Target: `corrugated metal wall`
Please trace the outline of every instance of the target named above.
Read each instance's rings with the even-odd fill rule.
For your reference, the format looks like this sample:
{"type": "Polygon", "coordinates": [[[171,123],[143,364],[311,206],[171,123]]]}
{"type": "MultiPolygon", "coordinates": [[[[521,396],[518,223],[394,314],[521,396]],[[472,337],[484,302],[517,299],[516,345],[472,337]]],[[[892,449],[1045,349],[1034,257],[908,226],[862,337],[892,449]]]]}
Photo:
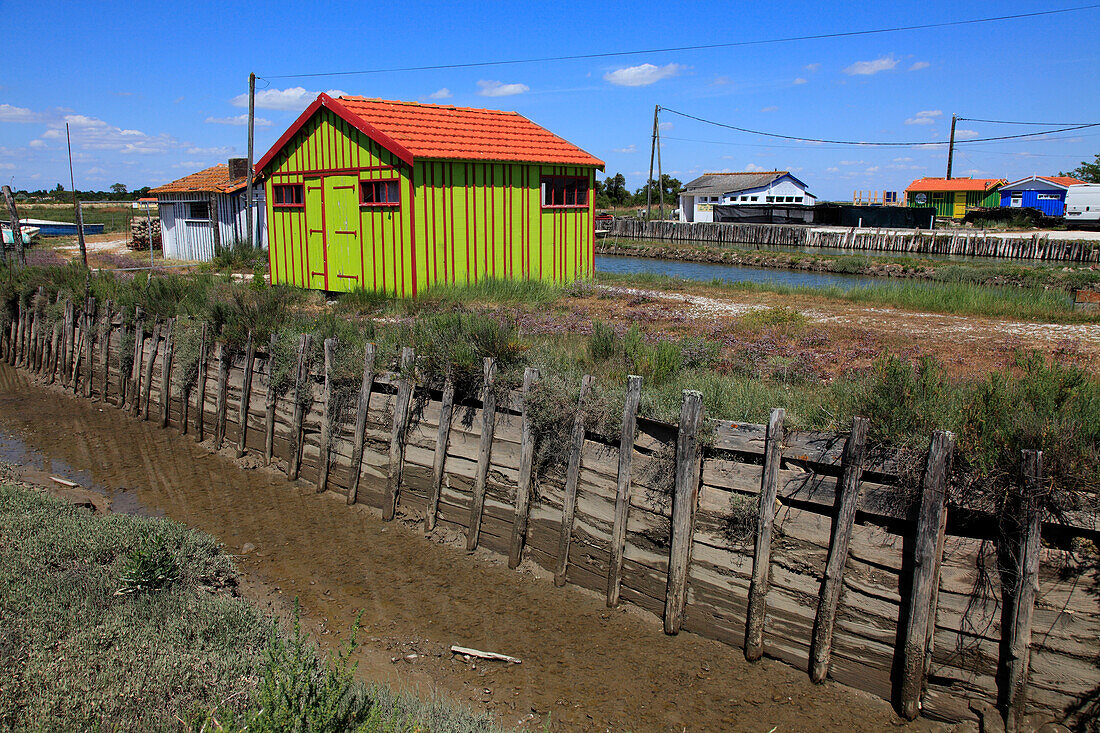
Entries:
{"type": "Polygon", "coordinates": [[[568,282],[594,273],[593,168],[451,161],[417,161],[414,170],[327,109],[321,109],[269,165],[266,186],[270,227],[272,281],[319,289],[348,291],[362,287],[408,297],[439,283],[462,284],[490,277],[568,282]],[[542,175],[576,175],[588,178],[588,206],[576,209],[545,209],[540,205],[542,175]],[[400,206],[361,206],[359,188],[361,181],[396,179],[399,187],[400,206]],[[304,186],[304,206],[275,206],[271,186],[288,183],[304,186]]]}
{"type": "MultiPolygon", "coordinates": [[[[214,232],[209,219],[195,219],[190,216],[190,204],[195,203],[210,203],[210,195],[202,193],[161,194],[158,199],[164,257],[170,259],[199,261],[206,262],[214,258],[214,232]]],[[[216,194],[218,228],[221,245],[226,246],[247,240],[247,213],[245,209],[245,195],[242,191],[232,194],[216,194]]],[[[254,190],[257,240],[263,248],[267,248],[266,209],[263,189],[258,185],[254,190]]]]}
{"type": "Polygon", "coordinates": [[[1044,215],[1057,217],[1064,215],[1064,200],[1065,192],[1060,190],[1025,190],[1021,191],[999,191],[1001,207],[1012,208],[1012,193],[1021,194],[1019,206],[1039,209],[1044,215]],[[1058,198],[1039,198],[1039,194],[1056,196],[1058,198]]]}

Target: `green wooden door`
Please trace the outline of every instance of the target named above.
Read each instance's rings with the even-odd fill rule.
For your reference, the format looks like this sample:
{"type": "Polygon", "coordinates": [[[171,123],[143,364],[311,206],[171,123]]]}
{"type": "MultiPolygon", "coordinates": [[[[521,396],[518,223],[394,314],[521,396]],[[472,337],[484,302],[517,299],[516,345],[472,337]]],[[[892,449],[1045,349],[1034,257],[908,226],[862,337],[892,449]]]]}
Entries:
{"type": "Polygon", "coordinates": [[[328,289],[336,291],[351,291],[362,287],[365,266],[360,241],[360,214],[357,176],[326,176],[324,180],[325,234],[326,255],[328,266],[328,289]]]}
{"type": "Polygon", "coordinates": [[[322,177],[305,177],[305,200],[307,235],[306,251],[307,279],[306,287],[313,289],[328,289],[325,256],[325,239],[324,186],[322,177]]]}

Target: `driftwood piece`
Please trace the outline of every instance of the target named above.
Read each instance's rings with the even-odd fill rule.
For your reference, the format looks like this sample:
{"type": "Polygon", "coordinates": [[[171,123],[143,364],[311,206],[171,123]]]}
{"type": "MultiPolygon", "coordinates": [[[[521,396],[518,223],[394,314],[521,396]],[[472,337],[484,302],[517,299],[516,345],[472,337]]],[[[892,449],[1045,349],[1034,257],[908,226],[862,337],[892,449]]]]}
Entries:
{"type": "Polygon", "coordinates": [[[426,511],[426,530],[430,532],[435,529],[438,513],[438,509],[444,478],[444,473],[451,429],[455,388],[452,376],[448,373],[444,383],[441,398],[439,421],[433,461],[432,477],[426,511]]]}
{"type": "Polygon", "coordinates": [[[471,499],[466,549],[473,552],[478,546],[483,515],[489,469],[495,433],[496,415],[496,405],[495,384],[497,369],[496,359],[486,357],[483,363],[482,421],[475,481],[471,499]]]}
{"type": "Polygon", "coordinates": [[[196,394],[196,440],[201,443],[205,437],[205,406],[208,365],[208,349],[209,349],[207,324],[204,322],[201,329],[196,384],[195,390],[196,394]]]}
{"type": "Polygon", "coordinates": [[[682,622],[687,593],[687,584],[691,555],[700,480],[702,453],[699,436],[704,414],[701,392],[684,389],[681,414],[677,435],[675,466],[675,480],[670,531],[671,535],[664,615],[664,630],[666,634],[675,634],[679,632],[682,622]]]}
{"type": "Polygon", "coordinates": [[[592,375],[584,375],[582,379],[577,408],[571,433],[563,500],[562,518],[559,528],[559,536],[554,580],[555,586],[562,587],[566,581],[570,548],[573,530],[577,491],[581,467],[581,456],[585,434],[585,405],[595,379],[592,375]]]}
{"type": "Polygon", "coordinates": [[[265,365],[266,386],[265,401],[265,447],[264,451],[265,465],[270,465],[273,458],[275,430],[275,418],[277,399],[277,391],[274,382],[274,366],[278,340],[277,334],[273,332],[270,336],[267,358],[265,365]]]}
{"type": "Polygon", "coordinates": [[[230,354],[225,342],[218,340],[215,346],[215,357],[218,368],[215,401],[216,405],[214,443],[215,450],[220,450],[224,444],[226,432],[228,401],[228,378],[230,362],[230,354]]]}
{"type": "Polygon", "coordinates": [[[449,648],[451,653],[465,656],[474,657],[494,661],[502,661],[514,664],[521,664],[522,660],[513,656],[492,652],[488,652],[466,647],[462,647],[457,645],[453,645],[449,648]]]}
{"type": "Polygon", "coordinates": [[[620,598],[623,565],[632,483],[632,469],[638,408],[643,380],[641,376],[628,375],[619,447],[616,487],[615,510],[610,541],[610,554],[606,596],[607,607],[612,608],[618,605],[620,598]]]}
{"type": "Polygon", "coordinates": [[[521,430],[519,471],[517,483],[515,509],[510,543],[508,566],[513,570],[521,563],[526,538],[530,509],[532,474],[534,453],[534,439],[532,419],[528,405],[535,382],[540,378],[538,368],[526,367],[524,374],[522,393],[521,430]]]}
{"type": "Polygon", "coordinates": [[[167,324],[161,368],[160,427],[164,428],[168,426],[170,414],[171,386],[171,378],[174,354],[174,335],[176,319],[170,319],[167,324]]]}
{"type": "Polygon", "coordinates": [[[766,600],[770,583],[771,549],[779,472],[782,460],[782,446],[785,430],[785,410],[776,407],[771,412],[768,426],[757,516],[751,581],[748,596],[745,643],[745,658],[750,661],[758,660],[763,655],[763,634],[766,618],[766,600]]]}
{"type": "Polygon", "coordinates": [[[237,457],[242,457],[247,449],[247,433],[248,415],[251,399],[255,354],[255,348],[252,331],[249,331],[246,343],[242,387],[238,415],[239,431],[237,449],[237,457]]]}
{"type": "Polygon", "coordinates": [[[356,419],[353,437],[352,453],[349,467],[347,504],[356,504],[361,475],[365,436],[369,410],[370,395],[373,388],[376,347],[374,343],[368,342],[364,348],[363,372],[356,413],[356,419]]]}
{"type": "Polygon", "coordinates": [[[929,450],[922,482],[914,539],[914,567],[909,590],[909,609],[902,646],[901,680],[899,686],[899,710],[906,719],[913,720],[918,716],[926,679],[929,633],[935,622],[936,612],[933,589],[939,584],[939,570],[942,547],[939,541],[940,531],[945,519],[947,478],[950,472],[954,441],[952,433],[938,430],[933,436],[929,450]]]}
{"type": "Polygon", "coordinates": [[[382,511],[382,519],[387,522],[395,517],[403,473],[408,424],[414,384],[415,351],[410,347],[403,347],[400,359],[400,373],[393,411],[386,492],[383,500],[382,511]]]}
{"type": "Polygon", "coordinates": [[[330,467],[332,442],[332,421],[334,417],[332,409],[333,387],[336,339],[330,337],[324,341],[323,347],[324,357],[324,381],[322,403],[322,419],[319,452],[319,467],[316,487],[318,492],[326,491],[330,467]]]}
{"type": "Polygon", "coordinates": [[[816,683],[822,683],[828,674],[836,612],[842,588],[842,580],[856,513],[859,505],[859,488],[865,454],[867,432],[870,421],[861,417],[855,417],[844,450],[839,490],[839,505],[833,528],[812,634],[810,665],[810,677],[816,683]]]}
{"type": "Polygon", "coordinates": [[[290,445],[288,463],[288,480],[297,480],[300,470],[304,419],[307,383],[309,379],[309,367],[312,338],[310,334],[306,333],[301,336],[299,343],[297,366],[294,394],[293,413],[290,435],[290,445]]]}

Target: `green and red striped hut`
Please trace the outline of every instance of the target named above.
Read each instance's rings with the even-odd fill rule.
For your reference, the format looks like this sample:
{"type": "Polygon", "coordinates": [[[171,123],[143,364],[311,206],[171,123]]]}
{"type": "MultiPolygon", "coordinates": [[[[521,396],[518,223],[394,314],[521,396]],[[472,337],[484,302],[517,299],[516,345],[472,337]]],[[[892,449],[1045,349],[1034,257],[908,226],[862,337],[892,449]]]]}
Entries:
{"type": "Polygon", "coordinates": [[[604,162],[514,112],[320,94],[255,166],[265,183],[271,282],[330,291],[374,290],[398,296],[413,296],[435,285],[476,283],[487,278],[567,282],[592,276],[594,269],[593,191],[596,171],[604,162]]]}

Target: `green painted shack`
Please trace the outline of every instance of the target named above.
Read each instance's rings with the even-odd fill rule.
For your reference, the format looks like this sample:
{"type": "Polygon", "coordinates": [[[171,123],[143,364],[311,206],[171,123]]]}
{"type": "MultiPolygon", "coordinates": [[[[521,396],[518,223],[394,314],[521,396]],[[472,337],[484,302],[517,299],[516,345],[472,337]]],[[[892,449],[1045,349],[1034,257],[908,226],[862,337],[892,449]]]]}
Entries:
{"type": "Polygon", "coordinates": [[[398,296],[414,296],[435,285],[475,283],[486,278],[539,280],[564,283],[594,275],[594,186],[596,169],[603,169],[603,162],[517,113],[479,109],[321,94],[255,165],[266,191],[271,282],[329,291],[374,290],[398,296]]]}
{"type": "Polygon", "coordinates": [[[957,219],[962,219],[969,208],[985,208],[1000,206],[999,188],[1008,181],[1003,179],[947,178],[926,178],[915,180],[905,191],[905,202],[908,207],[924,207],[931,206],[935,208],[937,217],[957,219]]]}

